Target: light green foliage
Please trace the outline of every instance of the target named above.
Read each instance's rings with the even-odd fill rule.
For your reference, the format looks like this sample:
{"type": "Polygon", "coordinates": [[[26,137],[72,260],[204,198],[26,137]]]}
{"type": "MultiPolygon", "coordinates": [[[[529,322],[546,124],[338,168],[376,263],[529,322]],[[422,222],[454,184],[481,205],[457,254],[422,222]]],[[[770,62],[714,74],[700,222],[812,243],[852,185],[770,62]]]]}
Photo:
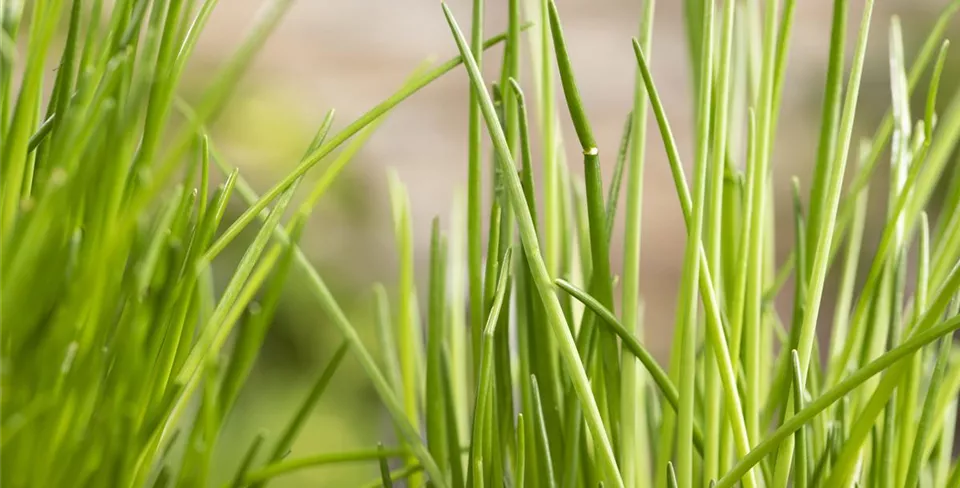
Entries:
{"type": "Polygon", "coordinates": [[[269,0],[248,35],[195,104],[179,99],[181,76],[217,0],[42,0],[0,3],[0,129],[3,178],[0,182],[0,485],[13,487],[80,486],[262,486],[290,472],[349,463],[368,464],[373,486],[484,487],[752,487],[957,486],[960,462],[952,457],[960,371],[953,335],[960,323],[960,175],[954,155],[960,140],[960,91],[939,81],[950,58],[944,32],[960,1],[950,0],[916,56],[904,51],[899,20],[889,23],[890,110],[875,134],[850,155],[868,46],[883,25],[867,0],[855,33],[848,33],[848,0],[835,0],[817,146],[805,156],[814,163],[808,179],[787,174],[773,161],[796,0],[686,0],[683,5],[695,105],[690,179],[652,70],[654,0],[639,2],[634,89],[620,148],[598,148],[568,49],[579,41],[562,30],[561,11],[552,0],[503,0],[509,14],[505,32],[484,42],[483,1],[474,0],[469,42],[448,6],[442,8],[458,57],[417,70],[394,94],[337,132],[331,109],[295,170],[260,196],[218,151],[207,129],[227,104],[238,79],[293,2],[269,0]],[[414,215],[404,183],[392,173],[389,188],[399,266],[396,293],[374,288],[378,347],[369,347],[298,243],[313,209],[393,107],[440,77],[461,66],[467,71],[466,199],[457,201],[451,222],[434,219],[428,271],[415,268],[414,215]],[[259,433],[224,480],[215,480],[211,468],[225,424],[254,366],[290,274],[304,275],[305,289],[343,341],[279,434],[259,433]],[[645,344],[640,281],[644,158],[663,146],[687,232],[670,367],[661,366],[645,344]],[[396,446],[287,456],[305,425],[344,361],[357,359],[394,427],[396,446]],[[772,188],[785,177],[793,182],[790,256],[774,269],[772,188]],[[890,162],[878,241],[871,248],[867,195],[879,164],[890,162]],[[215,288],[211,264],[246,229],[255,230],[232,271],[215,288]],[[564,123],[571,121],[582,152],[583,179],[568,165],[561,144],[564,123]],[[479,68],[484,49],[506,42],[498,83],[490,86],[479,68]],[[626,217],[623,269],[612,269],[612,228],[621,199],[626,217]],[[911,94],[929,73],[925,106],[911,107],[911,94]],[[315,166],[325,167],[303,200],[294,198],[315,166]],[[932,206],[939,181],[949,181],[945,209],[932,206]],[[608,154],[617,156],[606,192],[600,167],[608,154]],[[228,204],[247,208],[234,222],[223,222],[228,204]],[[660,144],[647,141],[649,111],[653,113],[660,144]],[[840,275],[835,300],[827,307],[831,272],[840,275]],[[493,175],[491,189],[480,186],[485,170],[493,175]],[[817,338],[833,332],[822,355],[817,338]]]}

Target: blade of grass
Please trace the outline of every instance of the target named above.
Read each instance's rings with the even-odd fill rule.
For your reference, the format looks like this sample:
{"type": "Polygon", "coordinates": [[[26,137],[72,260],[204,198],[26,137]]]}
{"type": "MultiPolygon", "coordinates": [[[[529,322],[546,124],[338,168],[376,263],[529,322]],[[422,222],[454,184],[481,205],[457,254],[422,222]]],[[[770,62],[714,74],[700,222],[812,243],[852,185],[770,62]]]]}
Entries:
{"type": "MultiPolygon", "coordinates": [[[[482,125],[477,90],[471,86],[469,99],[468,136],[467,243],[470,307],[470,325],[472,341],[473,377],[474,385],[478,382],[481,340],[484,313],[483,306],[482,225],[482,125]]],[[[471,39],[471,52],[478,65],[481,65],[483,52],[482,39],[484,8],[484,0],[473,0],[471,39]]]]}
{"type": "MultiPolygon", "coordinates": [[[[642,340],[639,291],[644,168],[648,111],[648,100],[639,67],[634,77],[633,107],[631,113],[626,195],[621,311],[624,324],[637,328],[642,340]]],[[[622,459],[633,459],[637,462],[621,463],[622,477],[627,488],[636,488],[640,480],[652,479],[648,456],[641,453],[651,451],[649,433],[644,425],[640,406],[645,403],[645,376],[638,371],[638,367],[626,353],[621,352],[622,370],[621,423],[623,431],[620,448],[622,459]]],[[[639,30],[639,38],[643,48],[649,54],[652,50],[652,37],[655,0],[644,1],[639,30]]]]}
{"type": "Polygon", "coordinates": [[[447,455],[455,453],[448,453],[446,448],[448,442],[446,428],[448,423],[444,402],[438,400],[443,398],[443,350],[445,338],[445,284],[446,238],[441,235],[439,218],[434,218],[432,226],[430,269],[427,359],[426,381],[427,385],[427,401],[425,407],[428,446],[433,456],[442,466],[448,464],[447,455]]]}

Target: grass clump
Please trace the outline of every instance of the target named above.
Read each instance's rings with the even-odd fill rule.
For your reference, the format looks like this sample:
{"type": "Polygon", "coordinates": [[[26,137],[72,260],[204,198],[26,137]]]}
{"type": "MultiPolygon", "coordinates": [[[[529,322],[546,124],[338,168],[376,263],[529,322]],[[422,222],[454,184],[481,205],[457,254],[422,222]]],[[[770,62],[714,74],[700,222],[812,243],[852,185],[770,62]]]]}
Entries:
{"type": "Polygon", "coordinates": [[[446,5],[442,8],[459,55],[445,63],[419,70],[395,93],[337,133],[330,110],[296,170],[260,196],[221,156],[206,132],[247,65],[292,2],[268,0],[254,27],[195,105],[177,97],[181,75],[216,1],[122,0],[117,2],[44,0],[2,5],[4,45],[25,37],[23,50],[4,49],[0,77],[3,171],[0,223],[2,234],[2,391],[0,441],[3,486],[207,486],[220,430],[255,362],[290,271],[297,270],[343,341],[281,434],[257,436],[226,484],[257,487],[294,470],[350,462],[369,462],[373,485],[686,487],[959,486],[960,463],[952,456],[960,375],[952,334],[960,327],[960,209],[950,205],[927,216],[935,186],[948,179],[947,203],[960,199],[957,163],[950,160],[960,138],[960,96],[938,111],[939,78],[948,57],[943,32],[960,3],[949,1],[920,51],[908,66],[896,17],[889,27],[890,110],[873,137],[854,143],[854,123],[875,2],[867,0],[856,35],[847,35],[848,1],[836,0],[818,141],[809,191],[793,179],[792,254],[781,264],[773,260],[775,143],[796,1],[687,0],[685,13],[695,100],[693,174],[689,181],[650,66],[655,1],[646,0],[640,10],[635,89],[612,181],[604,191],[597,143],[577,87],[558,8],[552,0],[509,0],[506,32],[483,41],[483,1],[474,0],[469,41],[446,5]],[[402,181],[389,181],[400,269],[395,303],[381,284],[374,293],[383,354],[372,355],[320,276],[296,245],[313,207],[393,106],[460,65],[469,75],[468,187],[448,226],[434,220],[427,290],[416,290],[410,205],[402,181]],[[667,156],[687,231],[671,361],[662,367],[644,345],[643,305],[639,293],[643,175],[650,111],[667,156]],[[347,354],[358,358],[395,427],[398,446],[287,457],[290,447],[347,354]],[[871,254],[863,246],[868,191],[881,160],[890,164],[882,236],[871,254]],[[222,289],[214,288],[210,264],[244,229],[257,230],[222,289]],[[610,242],[624,184],[626,220],[623,270],[611,270],[610,242]],[[582,150],[583,174],[572,171],[561,148],[560,121],[568,116],[582,150]],[[504,42],[501,78],[489,88],[480,70],[484,48],[504,42]],[[292,204],[307,171],[331,159],[298,209],[292,204]],[[829,318],[823,300],[830,271],[840,274],[835,310],[829,318]],[[927,72],[932,73],[926,106],[910,107],[910,95],[927,72]],[[222,223],[227,203],[240,199],[249,207],[235,221],[222,223]],[[795,284],[788,309],[773,305],[790,278],[795,284]],[[822,352],[817,332],[828,329],[832,339],[822,352]],[[493,188],[481,187],[483,171],[492,171],[493,188]],[[849,66],[844,57],[849,36],[854,54],[849,66]],[[67,29],[61,46],[53,41],[62,25],[67,29]],[[51,83],[46,66],[59,65],[51,83]]]}

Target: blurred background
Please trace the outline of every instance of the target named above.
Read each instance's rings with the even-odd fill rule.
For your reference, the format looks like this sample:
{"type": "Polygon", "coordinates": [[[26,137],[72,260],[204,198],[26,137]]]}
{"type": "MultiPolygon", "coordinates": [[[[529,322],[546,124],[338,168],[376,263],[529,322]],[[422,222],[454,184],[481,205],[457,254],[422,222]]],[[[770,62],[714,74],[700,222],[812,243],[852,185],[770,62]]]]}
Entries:
{"type": "MultiPolygon", "coordinates": [[[[455,54],[455,46],[436,0],[359,0],[339,1],[299,0],[268,43],[213,130],[215,140],[231,165],[237,165],[258,190],[266,190],[294,167],[328,108],[338,110],[334,129],[342,127],[390,94],[426,59],[443,60],[455,54]]],[[[387,169],[393,168],[410,190],[419,282],[425,283],[430,221],[437,214],[447,223],[454,194],[466,185],[467,78],[458,68],[396,108],[319,205],[301,243],[373,350],[371,284],[382,281],[390,290],[396,279],[396,261],[386,182],[387,169]]],[[[294,272],[263,352],[218,449],[222,475],[231,470],[257,431],[277,433],[342,338],[297,282],[303,278],[294,272]]],[[[558,0],[577,80],[601,148],[608,182],[624,119],[630,109],[635,63],[629,40],[637,30],[640,0],[558,0]]],[[[780,123],[774,157],[780,227],[778,262],[784,258],[792,235],[788,183],[794,174],[807,189],[816,145],[829,33],[831,1],[798,1],[780,123]]],[[[641,286],[646,304],[647,344],[663,360],[668,352],[685,233],[666,159],[656,134],[651,132],[645,176],[641,286]]],[[[294,456],[390,443],[393,435],[375,394],[357,362],[349,354],[293,451],[294,456]]],[[[946,0],[890,1],[876,2],[859,115],[858,135],[871,134],[890,102],[886,39],[890,16],[901,15],[909,63],[946,0]]],[[[657,2],[652,69],[685,158],[689,161],[692,100],[680,0],[657,2]]],[[[188,75],[186,92],[199,91],[242,38],[264,0],[232,0],[222,3],[214,13],[188,75]]],[[[377,478],[375,465],[314,469],[279,479],[273,486],[350,486],[377,478]]],[[[487,0],[486,33],[496,33],[506,26],[506,0],[487,0]]],[[[960,78],[960,63],[954,51],[941,86],[940,104],[947,104],[960,78]]],[[[463,26],[469,24],[470,0],[448,1],[463,26]]],[[[613,240],[612,269],[621,269],[622,221],[613,240]]],[[[849,33],[856,32],[863,1],[851,0],[849,33]]],[[[881,222],[875,218],[868,225],[865,250],[874,247],[881,222]]],[[[499,65],[501,50],[493,49],[486,56],[491,77],[499,65]]],[[[571,161],[577,161],[570,125],[564,129],[571,161]]],[[[218,265],[228,268],[241,250],[239,242],[218,265]]],[[[872,216],[882,217],[885,201],[874,197],[872,216]]],[[[960,38],[960,24],[954,20],[947,37],[960,38]]],[[[885,189],[886,170],[876,176],[885,189]]],[[[238,205],[230,210],[235,218],[243,209],[238,205]]],[[[915,100],[925,100],[922,88],[915,100]]]]}

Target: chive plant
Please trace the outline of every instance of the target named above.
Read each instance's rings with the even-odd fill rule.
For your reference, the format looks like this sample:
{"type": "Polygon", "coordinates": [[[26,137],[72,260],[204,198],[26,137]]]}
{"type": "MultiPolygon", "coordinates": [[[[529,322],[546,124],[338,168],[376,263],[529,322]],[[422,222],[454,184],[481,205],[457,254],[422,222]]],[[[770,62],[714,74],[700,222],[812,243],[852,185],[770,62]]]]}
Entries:
{"type": "Polygon", "coordinates": [[[446,4],[442,10],[459,55],[417,71],[391,96],[336,132],[330,109],[296,169],[260,196],[222,156],[206,130],[227,102],[238,79],[291,4],[290,0],[265,0],[263,15],[194,105],[177,96],[183,72],[217,0],[39,0],[1,3],[0,131],[3,137],[0,191],[0,484],[18,486],[264,486],[289,472],[344,463],[369,463],[372,487],[960,487],[960,462],[954,456],[960,375],[952,334],[960,328],[960,94],[939,89],[950,43],[942,37],[960,2],[948,0],[917,55],[904,54],[899,20],[890,19],[888,45],[890,109],[873,136],[854,141],[859,89],[871,34],[888,26],[866,1],[855,33],[848,33],[848,0],[835,0],[817,148],[807,156],[813,165],[807,191],[795,175],[781,175],[773,157],[796,0],[687,0],[683,3],[695,99],[692,177],[688,177],[651,68],[655,0],[639,2],[637,38],[632,40],[636,80],[611,181],[601,181],[601,158],[566,47],[567,39],[554,0],[506,0],[508,19],[503,33],[484,39],[484,0],[473,0],[469,40],[446,4]],[[394,298],[383,284],[374,286],[377,335],[382,353],[374,356],[298,243],[313,208],[386,114],[448,71],[466,69],[468,111],[466,199],[457,198],[449,223],[433,220],[427,288],[417,290],[407,188],[390,176],[390,199],[400,266],[394,298]],[[226,480],[213,479],[211,465],[222,427],[257,359],[287,278],[294,269],[343,341],[279,434],[259,433],[226,480]],[[670,362],[662,366],[644,345],[643,303],[639,293],[644,167],[647,154],[663,149],[672,175],[687,234],[670,362]],[[350,354],[358,359],[395,427],[396,444],[349,452],[287,454],[342,361],[350,354]],[[773,251],[775,180],[793,177],[790,225],[794,229],[788,259],[776,263],[773,251]],[[213,287],[211,263],[243,230],[254,227],[254,237],[222,287],[213,287]],[[625,243],[622,270],[611,269],[611,229],[625,192],[625,243]],[[876,249],[866,249],[867,192],[886,202],[876,249]],[[505,42],[500,75],[495,84],[482,77],[485,48],[505,42]],[[563,154],[561,123],[571,121],[582,154],[563,154]],[[840,274],[832,311],[824,303],[830,272],[840,274]],[[890,164],[884,192],[871,188],[880,164],[890,164]],[[923,107],[911,107],[912,94],[924,78],[928,95],[923,107]],[[227,204],[242,202],[247,209],[232,222],[223,222],[227,204]],[[934,210],[933,191],[946,180],[946,206],[934,210]],[[305,173],[324,166],[311,190],[300,189],[305,173]]]}

